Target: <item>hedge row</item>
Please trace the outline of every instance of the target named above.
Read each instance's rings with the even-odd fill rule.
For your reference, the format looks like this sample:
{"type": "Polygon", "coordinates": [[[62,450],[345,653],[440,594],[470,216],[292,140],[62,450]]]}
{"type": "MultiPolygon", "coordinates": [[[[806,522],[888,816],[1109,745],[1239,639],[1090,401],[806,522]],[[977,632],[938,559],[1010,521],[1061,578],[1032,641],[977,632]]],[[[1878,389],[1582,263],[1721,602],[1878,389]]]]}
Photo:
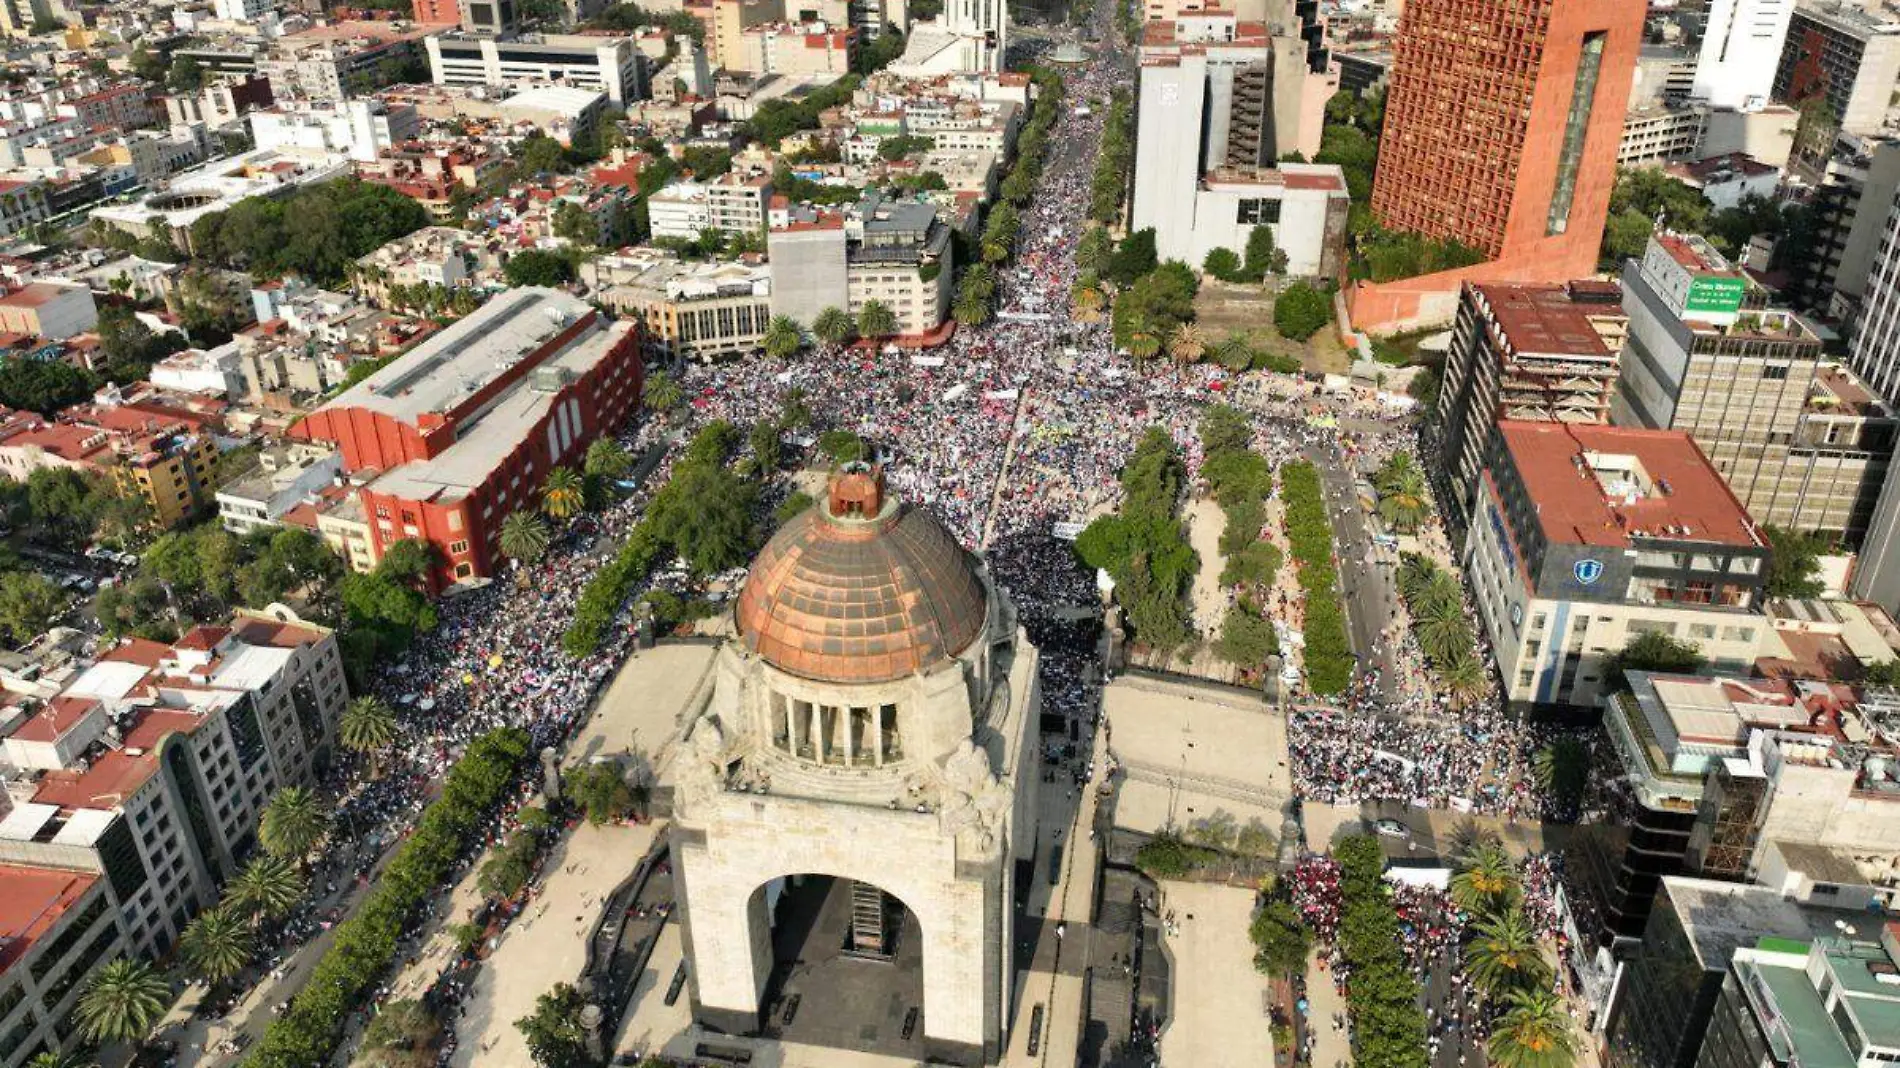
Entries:
{"type": "Polygon", "coordinates": [[[361,1007],[394,962],[399,939],[410,926],[417,909],[445,885],[454,866],[470,844],[492,825],[494,809],[511,790],[530,748],[529,734],[517,728],[504,726],[474,740],[446,778],[441,795],[425,809],[412,833],[386,867],[355,914],[336,929],[334,940],[284,1014],[273,1022],[245,1063],[250,1068],[317,1068],[333,1059],[348,1014],[361,1007]]]}
{"type": "Polygon", "coordinates": [[[1383,876],[1385,860],[1377,839],[1356,835],[1337,844],[1332,853],[1340,865],[1341,916],[1337,935],[1340,951],[1349,971],[1346,1000],[1354,1035],[1354,1064],[1360,1068],[1429,1068],[1424,1015],[1419,1007],[1420,987],[1403,956],[1400,923],[1383,876]]]}
{"type": "Polygon", "coordinates": [[[596,572],[579,598],[573,618],[562,639],[564,651],[576,658],[586,657],[597,650],[606,631],[637,585],[651,573],[666,542],[655,530],[649,517],[636,525],[612,560],[596,572]]]}
{"type": "Polygon", "coordinates": [[[1332,532],[1318,472],[1310,462],[1302,461],[1282,466],[1281,480],[1285,501],[1285,525],[1304,598],[1303,625],[1305,667],[1310,691],[1324,696],[1343,693],[1349,685],[1355,661],[1346,632],[1345,608],[1337,588],[1337,571],[1333,559],[1332,532]]]}

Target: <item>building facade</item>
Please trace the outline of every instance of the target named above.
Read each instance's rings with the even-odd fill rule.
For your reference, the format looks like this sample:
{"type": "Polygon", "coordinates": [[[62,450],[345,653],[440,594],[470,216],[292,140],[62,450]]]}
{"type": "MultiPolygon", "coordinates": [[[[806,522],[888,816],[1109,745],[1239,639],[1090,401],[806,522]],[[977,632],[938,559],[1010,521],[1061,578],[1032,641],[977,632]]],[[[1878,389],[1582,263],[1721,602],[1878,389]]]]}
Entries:
{"type": "Polygon", "coordinates": [[[1822,341],[1808,323],[1793,312],[1744,307],[1747,281],[1699,237],[1663,233],[1653,236],[1643,259],[1626,265],[1623,278],[1624,306],[1629,316],[1629,339],[1613,412],[1617,424],[1681,430],[1691,434],[1756,522],[1826,534],[1857,546],[1870,526],[1900,425],[1892,410],[1845,368],[1823,358],[1822,341]]]}
{"type": "Polygon", "coordinates": [[[1607,425],[1625,329],[1617,291],[1606,283],[1583,281],[1559,285],[1521,286],[1466,283],[1445,361],[1437,405],[1437,423],[1443,433],[1441,455],[1452,489],[1452,500],[1458,521],[1466,520],[1496,422],[1501,419],[1607,425]]]}
{"type": "Polygon", "coordinates": [[[506,514],[536,503],[549,470],[574,461],[595,437],[616,432],[638,405],[642,378],[641,344],[635,323],[608,321],[584,301],[554,290],[520,287],[497,297],[310,414],[291,429],[293,439],[330,442],[341,449],[345,473],[380,472],[357,492],[370,525],[375,556],[400,539],[424,539],[438,550],[437,586],[490,576],[501,561],[496,538],[506,514]]]}
{"type": "Polygon", "coordinates": [[[1626,117],[1616,162],[1620,168],[1656,164],[1695,156],[1701,147],[1709,117],[1709,110],[1704,106],[1695,104],[1683,105],[1661,104],[1649,107],[1630,109],[1626,117]]]}
{"type": "Polygon", "coordinates": [[[736,637],[718,653],[709,700],[682,732],[673,792],[678,831],[672,844],[696,1022],[726,1034],[758,1034],[764,1023],[789,902],[819,876],[850,908],[846,953],[896,962],[900,974],[921,965],[921,1053],[938,1064],[987,1065],[1002,1057],[1012,1016],[1017,875],[1037,854],[1037,656],[1000,591],[933,518],[884,494],[881,471],[851,470],[834,477],[826,500],[785,524],[761,553],[735,605],[736,637]]]}
{"type": "Polygon", "coordinates": [[[1773,96],[1776,101],[1798,106],[1814,101],[1825,105],[1825,112],[1842,132],[1869,135],[1882,129],[1894,85],[1900,77],[1900,23],[1856,5],[1836,5],[1801,5],[1793,12],[1773,82],[1773,96]]]}
{"type": "Polygon", "coordinates": [[[310,785],[334,746],[336,726],[348,698],[339,650],[331,632],[288,616],[240,611],[227,627],[196,627],[172,645],[127,638],[78,672],[59,692],[16,721],[0,745],[21,776],[7,783],[14,807],[0,823],[0,861],[96,872],[109,882],[130,950],[150,958],[164,954],[198,910],[216,904],[218,888],[255,846],[256,821],[270,795],[281,787],[310,785]]]}
{"type": "Polygon", "coordinates": [[[94,872],[0,862],[0,942],[5,948],[0,958],[0,1067],[20,1068],[40,1053],[61,1050],[74,1037],[70,1019],[92,969],[126,953],[127,945],[109,882],[94,872]]]}
{"type": "Polygon", "coordinates": [[[1373,193],[1372,210],[1385,227],[1463,243],[1492,259],[1525,265],[1520,281],[1559,281],[1590,276],[1595,266],[1642,29],[1643,9],[1617,0],[1532,0],[1503,4],[1480,0],[1409,0],[1399,22],[1373,193]]]}
{"type": "Polygon", "coordinates": [[[631,38],[581,35],[549,35],[506,39],[464,32],[432,35],[425,39],[433,83],[440,85],[482,85],[515,87],[531,83],[556,82],[599,90],[618,108],[645,98],[644,63],[631,38]]]}
{"type": "Polygon", "coordinates": [[[1582,706],[1593,704],[1606,686],[1609,658],[1642,633],[1663,633],[1695,644],[1713,665],[1744,670],[1755,661],[1768,623],[1758,614],[1770,553],[1764,537],[1692,440],[1680,432],[1506,420],[1497,424],[1469,522],[1463,557],[1480,615],[1498,660],[1506,699],[1517,705],[1582,706]]]}
{"type": "Polygon", "coordinates": [[[856,317],[869,302],[878,301],[895,315],[899,335],[928,335],[942,326],[948,313],[954,264],[950,231],[931,204],[914,201],[888,201],[874,195],[842,211],[811,209],[808,205],[776,210],[768,238],[772,313],[789,316],[808,327],[825,308],[837,307],[856,317]]]}
{"type": "Polygon", "coordinates": [[[1790,22],[1796,7],[1796,0],[1712,0],[1708,7],[1704,35],[1696,67],[1691,95],[1715,108],[1754,110],[1766,105],[1771,97],[1775,71],[1781,58],[1790,22]]]}

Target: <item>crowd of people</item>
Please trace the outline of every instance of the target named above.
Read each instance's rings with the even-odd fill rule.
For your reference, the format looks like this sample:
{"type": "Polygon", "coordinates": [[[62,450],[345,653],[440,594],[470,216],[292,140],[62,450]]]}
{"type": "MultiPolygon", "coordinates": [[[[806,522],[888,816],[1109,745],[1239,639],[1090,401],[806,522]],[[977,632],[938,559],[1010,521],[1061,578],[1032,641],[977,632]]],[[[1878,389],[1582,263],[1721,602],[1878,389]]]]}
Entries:
{"type": "Polygon", "coordinates": [[[1288,715],[1288,747],[1295,792],[1307,800],[1331,803],[1388,802],[1494,815],[1538,814],[1531,769],[1536,737],[1526,725],[1494,704],[1467,706],[1456,717],[1432,721],[1400,718],[1372,705],[1343,709],[1320,706],[1301,707],[1288,715]]]}

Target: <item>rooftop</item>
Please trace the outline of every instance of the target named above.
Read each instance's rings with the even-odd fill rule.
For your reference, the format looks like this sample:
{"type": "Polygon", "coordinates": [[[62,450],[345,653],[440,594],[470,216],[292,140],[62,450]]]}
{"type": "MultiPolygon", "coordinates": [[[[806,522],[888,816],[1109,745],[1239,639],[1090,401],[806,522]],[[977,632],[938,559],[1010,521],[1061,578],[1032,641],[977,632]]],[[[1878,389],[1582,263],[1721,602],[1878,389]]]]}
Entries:
{"type": "Polygon", "coordinates": [[[1544,536],[1553,543],[1632,548],[1641,540],[1663,539],[1756,548],[1765,544],[1744,508],[1690,436],[1680,431],[1501,420],[1497,428],[1532,503],[1544,536]]]}
{"type": "Polygon", "coordinates": [[[1784,898],[1780,891],[1761,886],[1688,877],[1664,876],[1663,883],[1699,964],[1707,971],[1725,971],[1737,950],[1755,945],[1762,937],[1784,938],[1805,942],[1834,935],[1833,920],[1845,917],[1852,922],[1863,913],[1805,907],[1784,898]]]}
{"type": "Polygon", "coordinates": [[[1594,282],[1539,285],[1479,284],[1473,286],[1491,314],[1513,355],[1551,355],[1606,360],[1619,354],[1606,343],[1603,327],[1608,323],[1621,323],[1626,319],[1619,304],[1620,292],[1610,285],[1608,301],[1602,299],[1594,282]]]}
{"type": "Polygon", "coordinates": [[[540,346],[595,312],[585,301],[556,290],[534,287],[510,289],[317,410],[360,409],[383,414],[413,426],[423,414],[446,414],[540,346]]]}
{"type": "Polygon", "coordinates": [[[65,914],[79,902],[97,881],[98,875],[87,872],[0,863],[0,973],[24,956],[39,939],[51,931],[65,914]]]}

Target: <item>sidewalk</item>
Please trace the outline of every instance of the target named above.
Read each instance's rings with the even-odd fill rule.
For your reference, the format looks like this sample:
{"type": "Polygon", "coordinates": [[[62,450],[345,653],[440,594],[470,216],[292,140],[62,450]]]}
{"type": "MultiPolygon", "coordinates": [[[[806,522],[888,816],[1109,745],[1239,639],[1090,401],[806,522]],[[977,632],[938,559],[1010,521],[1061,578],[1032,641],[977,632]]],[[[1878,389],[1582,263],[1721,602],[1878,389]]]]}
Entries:
{"type": "Polygon", "coordinates": [[[1311,1062],[1313,1068],[1351,1068],[1352,1052],[1349,1031],[1334,1027],[1333,1017],[1347,1013],[1345,999],[1336,992],[1331,972],[1321,966],[1324,949],[1316,949],[1309,960],[1306,981],[1308,1003],[1307,1023],[1314,1040],[1311,1062]]]}

